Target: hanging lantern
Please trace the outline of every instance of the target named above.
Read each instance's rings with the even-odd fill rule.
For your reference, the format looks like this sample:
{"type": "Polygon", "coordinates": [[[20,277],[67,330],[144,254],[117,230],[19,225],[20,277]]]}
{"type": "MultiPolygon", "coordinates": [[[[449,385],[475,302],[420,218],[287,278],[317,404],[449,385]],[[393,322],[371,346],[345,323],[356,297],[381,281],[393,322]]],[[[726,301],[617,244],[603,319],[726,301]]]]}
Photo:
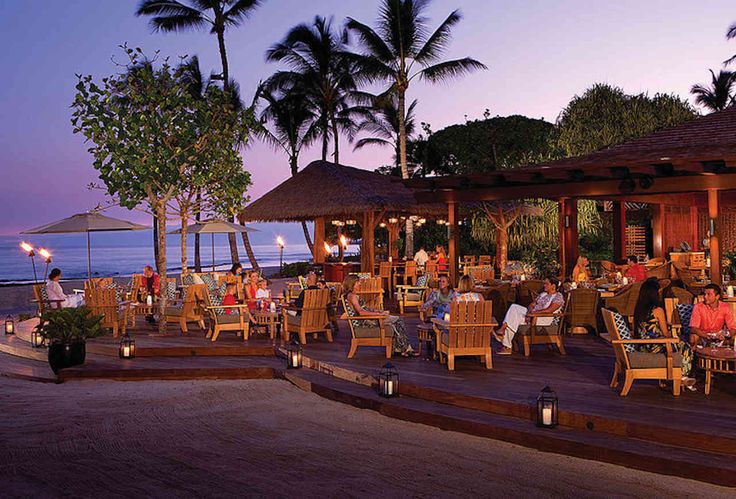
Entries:
{"type": "Polygon", "coordinates": [[[396,224],[398,223],[398,219],[394,217],[392,217],[388,219],[388,223],[392,224],[396,224]]]}
{"type": "Polygon", "coordinates": [[[298,369],[302,367],[302,359],[303,353],[301,345],[298,341],[294,340],[291,344],[287,346],[286,350],[287,356],[287,369],[298,369]]]}
{"type": "Polygon", "coordinates": [[[333,226],[338,226],[340,223],[340,221],[338,220],[332,220],[331,223],[333,226]]]}
{"type": "Polygon", "coordinates": [[[439,225],[445,225],[446,221],[443,219],[437,219],[436,222],[439,225]]]}
{"type": "Polygon", "coordinates": [[[13,317],[9,314],[6,318],[5,323],[5,333],[6,335],[10,335],[15,334],[15,325],[13,317]]]}
{"type": "Polygon", "coordinates": [[[418,221],[419,223],[423,225],[424,224],[427,222],[426,218],[420,218],[418,221]]]}
{"type": "Polygon", "coordinates": [[[44,347],[46,346],[45,342],[45,338],[43,336],[39,331],[35,330],[34,329],[31,333],[31,344],[32,348],[39,348],[44,347]]]}
{"type": "Polygon", "coordinates": [[[378,392],[380,396],[388,398],[398,396],[399,394],[399,377],[398,372],[390,362],[389,362],[384,365],[379,374],[378,392]]]}
{"type": "Polygon", "coordinates": [[[548,386],[545,386],[540,393],[537,399],[537,427],[553,428],[558,425],[558,399],[555,392],[548,386]]]}
{"type": "Polygon", "coordinates": [[[387,226],[387,224],[383,222],[381,222],[380,224],[379,222],[379,227],[384,228],[388,227],[387,226]]]}
{"type": "Polygon", "coordinates": [[[345,221],[346,224],[352,226],[352,225],[356,225],[357,221],[353,219],[349,219],[345,221]]]}
{"type": "Polygon", "coordinates": [[[119,357],[124,359],[135,358],[135,340],[126,333],[122,336],[119,347],[119,357]]]}

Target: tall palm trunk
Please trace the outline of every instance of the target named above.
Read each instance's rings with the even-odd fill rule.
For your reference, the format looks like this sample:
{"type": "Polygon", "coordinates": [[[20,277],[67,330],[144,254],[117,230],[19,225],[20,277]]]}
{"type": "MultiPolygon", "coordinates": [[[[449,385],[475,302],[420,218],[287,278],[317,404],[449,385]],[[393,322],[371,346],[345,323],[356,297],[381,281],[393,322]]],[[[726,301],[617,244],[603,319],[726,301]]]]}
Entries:
{"type": "MultiPolygon", "coordinates": [[[[314,247],[307,225],[306,221],[301,222],[306,242],[311,253],[314,254],[314,247]]],[[[298,173],[298,152],[293,152],[295,153],[290,154],[290,165],[292,177],[298,173]]]]}
{"type": "Polygon", "coordinates": [[[333,138],[334,142],[334,163],[339,164],[339,139],[337,125],[334,115],[331,120],[333,138]]]}
{"type": "Polygon", "coordinates": [[[321,118],[323,135],[322,138],[322,160],[325,161],[327,160],[328,147],[329,135],[329,129],[326,117],[321,118]]]}
{"type": "MultiPolygon", "coordinates": [[[[407,161],[406,144],[405,104],[405,94],[406,90],[402,85],[398,85],[398,109],[399,131],[399,150],[401,173],[403,179],[408,179],[409,177],[407,161]]],[[[413,231],[413,221],[407,216],[405,235],[406,233],[405,255],[407,259],[412,258],[413,254],[413,246],[414,242],[413,231]]]]}

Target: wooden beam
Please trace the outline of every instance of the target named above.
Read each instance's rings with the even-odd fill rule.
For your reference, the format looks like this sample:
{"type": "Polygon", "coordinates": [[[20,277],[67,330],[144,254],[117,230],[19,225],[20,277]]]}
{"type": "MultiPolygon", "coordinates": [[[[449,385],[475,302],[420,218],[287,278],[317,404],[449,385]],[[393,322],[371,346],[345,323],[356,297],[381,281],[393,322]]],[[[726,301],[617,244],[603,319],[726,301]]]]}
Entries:
{"type": "Polygon", "coordinates": [[[652,206],[652,222],[653,244],[653,257],[664,257],[666,248],[665,247],[665,205],[660,203],[652,206]]]}
{"type": "Polygon", "coordinates": [[[613,240],[614,260],[620,260],[626,258],[626,219],[625,204],[621,202],[613,202],[613,240]]]}
{"type": "Polygon", "coordinates": [[[457,285],[458,273],[459,237],[458,223],[458,207],[456,203],[448,203],[448,216],[449,230],[448,253],[450,280],[453,286],[457,285]]]}
{"type": "Polygon", "coordinates": [[[399,238],[400,228],[400,224],[395,224],[387,223],[388,239],[388,256],[393,259],[397,260],[399,255],[399,251],[397,246],[397,242],[399,238]]]}
{"type": "Polygon", "coordinates": [[[721,274],[721,270],[720,225],[719,221],[720,205],[720,190],[713,189],[708,191],[708,209],[709,227],[709,231],[713,229],[710,235],[710,240],[709,245],[711,265],[711,281],[720,285],[722,281],[721,274]]]}
{"type": "Polygon", "coordinates": [[[577,200],[572,199],[562,198],[558,201],[560,249],[561,276],[563,280],[571,273],[577,259],[579,251],[578,217],[577,200]]]}
{"type": "Polygon", "coordinates": [[[361,271],[373,274],[375,261],[375,243],[374,245],[375,213],[372,211],[368,211],[363,214],[362,227],[361,258],[361,271]]]}
{"type": "MultiPolygon", "coordinates": [[[[689,211],[690,219],[689,217],[690,231],[690,245],[693,251],[697,251],[700,246],[700,241],[698,229],[698,206],[691,206],[689,211]]],[[[707,201],[706,203],[706,210],[707,208],[707,201]]]]}
{"type": "Polygon", "coordinates": [[[324,249],[325,235],[325,217],[319,217],[314,220],[313,254],[313,260],[315,264],[323,264],[325,261],[326,253],[324,249]]]}

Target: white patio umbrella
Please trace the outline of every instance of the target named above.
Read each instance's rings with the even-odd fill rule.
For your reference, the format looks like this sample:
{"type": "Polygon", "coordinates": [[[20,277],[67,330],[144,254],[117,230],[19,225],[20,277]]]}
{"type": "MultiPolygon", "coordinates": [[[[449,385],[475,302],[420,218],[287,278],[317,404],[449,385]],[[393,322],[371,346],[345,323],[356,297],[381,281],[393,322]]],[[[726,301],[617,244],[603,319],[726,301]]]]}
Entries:
{"type": "MultiPolygon", "coordinates": [[[[214,241],[214,234],[238,233],[249,232],[257,232],[258,230],[244,225],[240,225],[235,223],[221,220],[211,220],[207,221],[201,221],[187,226],[187,233],[198,234],[211,234],[211,245],[212,265],[213,273],[215,270],[214,241]]],[[[173,230],[168,234],[181,234],[181,229],[173,230]]]]}
{"type": "Polygon", "coordinates": [[[24,231],[20,234],[42,234],[65,233],[76,233],[85,232],[87,236],[88,268],[88,275],[91,279],[91,249],[90,232],[97,232],[144,230],[151,228],[150,227],[102,215],[96,212],[87,212],[74,215],[64,219],[24,231]]]}

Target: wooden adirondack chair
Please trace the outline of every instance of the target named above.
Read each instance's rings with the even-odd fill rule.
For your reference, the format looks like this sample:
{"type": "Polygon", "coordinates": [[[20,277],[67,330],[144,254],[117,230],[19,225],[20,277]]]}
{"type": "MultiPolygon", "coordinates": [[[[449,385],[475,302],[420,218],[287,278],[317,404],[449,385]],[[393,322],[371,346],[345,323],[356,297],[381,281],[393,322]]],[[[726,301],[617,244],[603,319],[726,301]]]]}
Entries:
{"type": "Polygon", "coordinates": [[[476,259],[475,255],[466,255],[462,257],[462,264],[466,266],[471,266],[471,267],[476,265],[476,259]]]}
{"type": "Polygon", "coordinates": [[[90,308],[95,315],[103,315],[102,326],[112,330],[115,339],[120,331],[123,336],[126,332],[130,306],[130,302],[117,303],[116,290],[111,288],[88,288],[85,292],[85,305],[90,308]]]}
{"type": "Polygon", "coordinates": [[[381,279],[383,288],[389,292],[393,289],[393,281],[392,264],[389,262],[379,262],[379,276],[381,279]]]}
{"type": "Polygon", "coordinates": [[[436,347],[440,357],[440,362],[444,364],[446,362],[450,371],[455,370],[455,356],[480,356],[487,369],[492,369],[491,337],[495,326],[492,311],[492,302],[485,301],[483,302],[451,302],[450,307],[450,321],[447,330],[440,326],[438,320],[433,320],[436,340],[436,347]]]}
{"type": "Polygon", "coordinates": [[[404,265],[404,270],[403,274],[398,274],[395,276],[395,280],[397,283],[400,278],[403,285],[413,285],[416,280],[417,276],[417,263],[413,260],[407,260],[404,265]]]}
{"type": "Polygon", "coordinates": [[[673,384],[672,390],[674,396],[679,396],[681,385],[681,355],[674,350],[674,346],[679,340],[675,338],[631,339],[622,339],[621,331],[614,318],[614,314],[609,310],[603,308],[602,312],[605,325],[612,340],[616,360],[613,375],[610,386],[615,389],[618,385],[619,377],[624,375],[624,384],[619,395],[627,396],[635,379],[670,380],[673,384]],[[633,345],[662,344],[666,349],[663,353],[651,353],[639,351],[628,352],[625,345],[633,345]]]}
{"type": "Polygon", "coordinates": [[[613,296],[605,299],[605,307],[610,309],[614,308],[632,324],[633,320],[634,309],[638,298],[642,282],[637,282],[623,288],[613,296]]]}
{"type": "Polygon", "coordinates": [[[464,270],[465,274],[472,276],[475,282],[478,283],[484,282],[489,283],[493,281],[495,276],[495,272],[492,266],[467,266],[464,270]]]}
{"type": "Polygon", "coordinates": [[[351,307],[347,304],[343,295],[342,302],[345,313],[341,317],[341,319],[347,320],[351,333],[351,344],[348,358],[353,358],[359,346],[368,346],[381,347],[385,348],[385,354],[386,358],[391,358],[392,352],[392,339],[393,331],[386,328],[385,323],[386,316],[378,313],[370,315],[365,315],[357,316],[351,307]]]}
{"type": "Polygon", "coordinates": [[[333,341],[332,333],[328,311],[328,307],[330,303],[330,289],[308,289],[304,291],[304,304],[302,308],[298,308],[292,305],[283,307],[282,311],[283,317],[283,323],[282,330],[284,341],[289,342],[291,334],[297,334],[301,343],[307,344],[306,335],[311,333],[316,340],[318,333],[324,333],[329,343],[333,341]],[[289,311],[296,312],[296,315],[290,314],[289,311]]]}
{"type": "Polygon", "coordinates": [[[543,291],[544,281],[542,280],[526,280],[524,281],[520,281],[517,290],[517,303],[523,306],[527,306],[531,304],[539,293],[543,291]]]}
{"type": "Polygon", "coordinates": [[[417,285],[397,285],[397,298],[399,303],[400,313],[404,315],[406,307],[419,307],[425,302],[429,288],[427,284],[430,276],[426,275],[426,274],[417,278],[417,285]]]}
{"type": "Polygon", "coordinates": [[[166,307],[165,313],[167,320],[179,322],[182,334],[188,332],[187,322],[197,322],[201,330],[205,329],[203,304],[206,303],[205,296],[207,293],[207,287],[203,284],[193,284],[187,286],[185,298],[176,300],[166,307]]]}
{"type": "Polygon", "coordinates": [[[526,324],[520,325],[517,331],[517,336],[522,338],[525,357],[529,357],[531,352],[531,345],[548,344],[556,345],[561,355],[566,355],[563,340],[563,336],[565,328],[565,319],[569,305],[569,301],[567,301],[564,309],[561,314],[542,314],[536,313],[532,315],[530,324],[526,324]],[[539,318],[551,318],[559,318],[559,322],[544,326],[538,324],[539,318]]]}
{"type": "Polygon", "coordinates": [[[360,287],[356,294],[362,296],[365,301],[366,306],[378,310],[383,310],[384,306],[384,294],[382,286],[382,282],[380,277],[371,277],[360,280],[360,287]]]}
{"type": "Polygon", "coordinates": [[[33,284],[34,301],[37,306],[37,311],[39,317],[46,311],[63,308],[61,307],[65,300],[50,300],[46,292],[46,284],[33,284]]]}
{"type": "Polygon", "coordinates": [[[212,342],[216,341],[221,331],[235,331],[238,337],[242,334],[243,341],[247,341],[249,338],[250,315],[247,304],[226,305],[221,305],[213,304],[209,291],[206,290],[206,285],[200,285],[205,287],[205,291],[203,295],[205,308],[210,320],[206,338],[210,338],[212,342]],[[229,315],[224,311],[228,309],[233,310],[229,315]]]}
{"type": "Polygon", "coordinates": [[[489,255],[480,255],[477,264],[480,266],[489,266],[487,265],[493,266],[493,258],[489,255]]]}
{"type": "Polygon", "coordinates": [[[567,302],[565,323],[569,328],[571,334],[587,334],[587,328],[591,328],[595,332],[597,329],[597,314],[599,303],[599,295],[598,291],[594,289],[579,288],[570,291],[567,295],[567,302]]]}

